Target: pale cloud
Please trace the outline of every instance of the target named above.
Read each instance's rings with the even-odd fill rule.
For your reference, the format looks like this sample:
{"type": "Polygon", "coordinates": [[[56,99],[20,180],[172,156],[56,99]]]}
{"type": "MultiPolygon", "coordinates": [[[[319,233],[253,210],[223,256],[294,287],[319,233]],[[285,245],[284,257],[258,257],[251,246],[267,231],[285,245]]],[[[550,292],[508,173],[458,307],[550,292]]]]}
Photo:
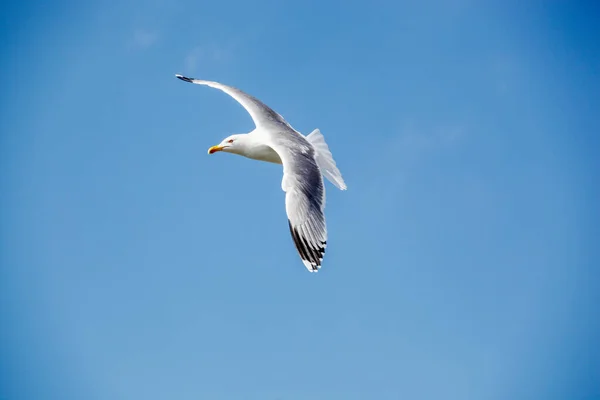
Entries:
{"type": "Polygon", "coordinates": [[[158,38],[158,33],[148,30],[140,29],[134,30],[134,32],[132,37],[130,41],[130,46],[140,49],[146,49],[152,46],[157,42],[158,38]]]}
{"type": "Polygon", "coordinates": [[[467,124],[452,123],[448,122],[436,124],[429,122],[407,122],[398,127],[397,133],[387,139],[382,139],[387,144],[378,148],[378,157],[363,168],[365,174],[369,176],[369,184],[365,189],[365,197],[375,196],[380,199],[382,208],[388,205],[393,208],[400,190],[410,183],[416,168],[420,168],[429,164],[435,163],[437,155],[441,152],[452,152],[461,146],[468,137],[469,132],[467,124]],[[386,188],[385,195],[381,191],[382,186],[386,188]]]}
{"type": "Polygon", "coordinates": [[[219,64],[231,62],[234,53],[232,44],[224,45],[210,44],[208,45],[204,45],[198,46],[189,51],[184,60],[184,68],[187,73],[195,73],[202,64],[219,64]]]}
{"type": "Polygon", "coordinates": [[[457,125],[451,124],[425,127],[412,124],[407,124],[400,130],[399,135],[392,140],[393,147],[403,152],[403,154],[417,156],[421,154],[425,151],[441,147],[455,144],[464,138],[467,132],[465,125],[457,125]]]}

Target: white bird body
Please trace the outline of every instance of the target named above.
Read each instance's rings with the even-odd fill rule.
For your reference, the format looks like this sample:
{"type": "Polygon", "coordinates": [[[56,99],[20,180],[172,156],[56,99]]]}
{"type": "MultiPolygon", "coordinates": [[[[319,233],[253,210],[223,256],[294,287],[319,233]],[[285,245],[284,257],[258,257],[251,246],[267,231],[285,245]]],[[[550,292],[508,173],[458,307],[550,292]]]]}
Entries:
{"type": "Polygon", "coordinates": [[[279,156],[272,148],[266,145],[262,144],[257,144],[259,145],[254,146],[247,152],[243,155],[252,159],[262,161],[278,164],[282,164],[281,158],[279,156]]]}
{"type": "Polygon", "coordinates": [[[260,140],[261,136],[260,131],[256,130],[250,133],[234,135],[228,138],[238,138],[238,147],[227,149],[223,149],[222,151],[240,155],[251,159],[273,163],[282,164],[281,158],[279,156],[271,147],[265,144],[267,139],[260,140]]]}
{"type": "Polygon", "coordinates": [[[187,82],[213,87],[219,89],[233,97],[247,110],[256,125],[256,129],[247,134],[232,135],[223,140],[220,144],[209,149],[209,154],[220,151],[241,155],[253,159],[283,165],[282,189],[286,194],[286,210],[291,235],[303,263],[310,272],[316,272],[320,269],[327,242],[327,232],[324,213],[325,199],[324,176],[341,190],[346,190],[346,185],[322,134],[317,129],[305,137],[290,126],[283,117],[255,98],[235,88],[216,82],[200,80],[176,75],[180,79],[187,82]]]}

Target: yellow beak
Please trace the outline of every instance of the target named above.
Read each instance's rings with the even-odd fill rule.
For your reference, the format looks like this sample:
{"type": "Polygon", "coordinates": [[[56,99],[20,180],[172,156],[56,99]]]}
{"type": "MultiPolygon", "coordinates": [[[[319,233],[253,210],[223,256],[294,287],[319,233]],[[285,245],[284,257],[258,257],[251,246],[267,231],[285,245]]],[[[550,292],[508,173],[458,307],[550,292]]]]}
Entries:
{"type": "Polygon", "coordinates": [[[222,151],[224,147],[222,146],[220,146],[216,145],[218,146],[213,146],[208,149],[208,154],[212,154],[219,151],[222,151]]]}

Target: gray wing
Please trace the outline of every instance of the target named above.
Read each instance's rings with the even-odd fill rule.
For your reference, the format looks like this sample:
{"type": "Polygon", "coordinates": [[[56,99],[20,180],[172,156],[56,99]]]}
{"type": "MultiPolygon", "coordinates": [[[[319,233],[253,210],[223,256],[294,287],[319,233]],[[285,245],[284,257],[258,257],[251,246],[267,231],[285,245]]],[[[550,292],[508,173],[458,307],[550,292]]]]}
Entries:
{"type": "Polygon", "coordinates": [[[285,127],[290,127],[283,117],[256,98],[236,88],[216,82],[196,79],[187,77],[180,75],[176,75],[176,77],[186,82],[212,87],[220,90],[229,95],[242,105],[250,115],[257,128],[264,127],[271,125],[282,125],[285,127]]]}
{"type": "Polygon", "coordinates": [[[290,230],[294,243],[305,266],[311,272],[316,272],[321,266],[327,243],[327,231],[324,213],[325,201],[325,192],[322,175],[314,159],[314,150],[309,151],[295,150],[278,151],[283,163],[284,173],[282,184],[282,188],[286,193],[286,210],[290,230]]]}

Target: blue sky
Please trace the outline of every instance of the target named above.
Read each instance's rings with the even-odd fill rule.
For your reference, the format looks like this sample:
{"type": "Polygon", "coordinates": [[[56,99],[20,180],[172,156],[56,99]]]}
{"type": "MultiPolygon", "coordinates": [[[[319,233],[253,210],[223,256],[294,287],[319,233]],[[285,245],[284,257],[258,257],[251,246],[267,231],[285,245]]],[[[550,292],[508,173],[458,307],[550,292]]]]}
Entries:
{"type": "Polygon", "coordinates": [[[597,37],[599,7],[591,2],[531,4],[512,2],[418,2],[130,1],[112,5],[104,1],[75,6],[69,2],[21,2],[3,6],[0,47],[0,189],[0,262],[0,399],[9,399],[449,399],[590,399],[599,397],[598,247],[600,47],[597,37]],[[280,167],[226,154],[206,155],[206,150],[226,136],[252,130],[252,120],[234,100],[213,89],[185,84],[173,76],[178,73],[238,86],[272,106],[303,134],[321,128],[349,187],[344,193],[327,184],[328,250],[320,273],[308,274],[297,255],[287,228],[280,167]]]}

